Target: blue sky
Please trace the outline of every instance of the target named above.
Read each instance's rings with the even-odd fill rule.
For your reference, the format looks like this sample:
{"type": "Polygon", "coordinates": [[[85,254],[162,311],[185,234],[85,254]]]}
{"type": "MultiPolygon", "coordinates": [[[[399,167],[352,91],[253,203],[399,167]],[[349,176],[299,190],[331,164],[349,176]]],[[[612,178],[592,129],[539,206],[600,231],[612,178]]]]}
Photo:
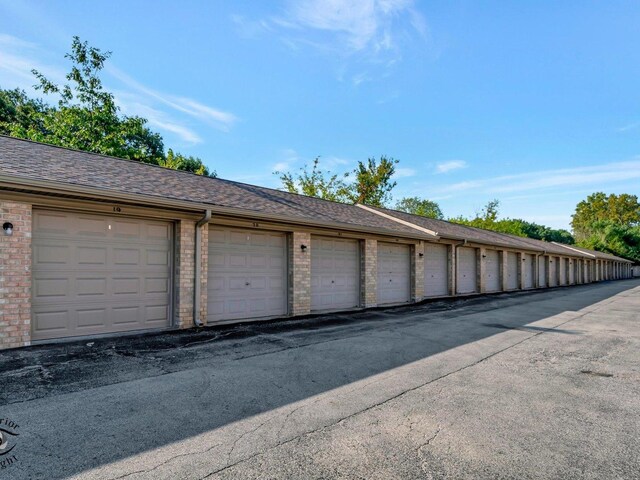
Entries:
{"type": "Polygon", "coordinates": [[[384,154],[400,160],[394,199],[416,195],[438,201],[446,216],[471,215],[492,198],[500,199],[502,216],[522,218],[555,227],[568,227],[576,203],[594,191],[640,194],[640,4],[636,1],[488,2],[484,1],[413,2],[409,0],[190,1],[0,1],[0,88],[29,87],[34,83],[29,72],[33,66],[61,81],[69,66],[63,58],[74,34],[114,54],[104,75],[105,86],[115,93],[124,113],[144,116],[174,150],[200,157],[222,177],[278,188],[274,169],[297,169],[318,155],[326,168],[339,172],[353,168],[357,161],[384,154]]]}

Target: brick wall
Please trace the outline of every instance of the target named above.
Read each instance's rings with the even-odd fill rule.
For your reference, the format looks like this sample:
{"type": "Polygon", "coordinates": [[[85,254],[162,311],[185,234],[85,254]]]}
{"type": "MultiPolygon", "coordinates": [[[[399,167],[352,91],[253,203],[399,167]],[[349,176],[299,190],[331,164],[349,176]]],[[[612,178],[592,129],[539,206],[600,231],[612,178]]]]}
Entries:
{"type": "Polygon", "coordinates": [[[361,241],[361,270],[361,307],[375,307],[377,304],[377,240],[371,239],[366,239],[361,241]]]}
{"type": "Polygon", "coordinates": [[[176,247],[175,270],[175,287],[176,292],[175,299],[174,312],[175,326],[179,328],[189,328],[193,326],[194,291],[195,259],[195,251],[194,247],[195,235],[195,221],[187,220],[183,220],[176,223],[176,247]]]}
{"type": "Polygon", "coordinates": [[[425,267],[424,246],[423,242],[411,246],[411,297],[413,302],[423,300],[425,290],[424,279],[425,278],[424,271],[425,267]]]}
{"type": "Polygon", "coordinates": [[[448,263],[448,288],[450,296],[455,296],[457,287],[456,281],[457,259],[456,252],[457,254],[457,247],[451,243],[448,247],[447,257],[448,263]]]}
{"type": "Polygon", "coordinates": [[[209,228],[206,224],[201,227],[201,272],[200,309],[200,319],[205,325],[207,320],[207,297],[208,275],[208,236],[209,228]]]}
{"type": "Polygon", "coordinates": [[[14,227],[13,233],[10,237],[0,230],[0,349],[17,347],[29,345],[31,340],[31,266],[32,210],[31,205],[5,201],[0,201],[0,223],[11,222],[14,227]]]}
{"type": "Polygon", "coordinates": [[[311,307],[311,250],[312,248],[310,234],[301,232],[293,232],[290,237],[290,241],[288,246],[289,254],[289,314],[294,316],[308,314],[311,307]],[[301,249],[301,245],[306,245],[306,250],[301,249]]]}
{"type": "Polygon", "coordinates": [[[487,252],[486,248],[480,248],[476,256],[477,260],[477,288],[479,293],[486,293],[486,260],[487,252]]]}

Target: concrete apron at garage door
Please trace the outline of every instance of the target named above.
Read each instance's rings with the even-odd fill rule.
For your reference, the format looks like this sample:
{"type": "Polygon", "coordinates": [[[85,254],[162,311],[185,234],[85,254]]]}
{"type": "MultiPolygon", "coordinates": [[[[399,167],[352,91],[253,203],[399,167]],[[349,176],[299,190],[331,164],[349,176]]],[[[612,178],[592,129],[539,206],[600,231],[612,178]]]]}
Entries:
{"type": "Polygon", "coordinates": [[[171,222],[56,210],[33,210],[32,340],[39,340],[168,327],[171,320],[172,239],[173,231],[171,222]]]}

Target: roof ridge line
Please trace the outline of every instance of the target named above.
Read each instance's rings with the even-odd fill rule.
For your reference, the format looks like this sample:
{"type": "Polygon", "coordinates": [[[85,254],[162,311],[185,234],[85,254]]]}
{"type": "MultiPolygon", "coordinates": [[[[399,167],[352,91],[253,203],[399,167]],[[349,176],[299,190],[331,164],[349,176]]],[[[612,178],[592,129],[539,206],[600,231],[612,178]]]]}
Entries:
{"type": "Polygon", "coordinates": [[[359,203],[358,202],[355,206],[393,221],[400,224],[410,227],[434,237],[439,240],[439,233],[421,226],[403,220],[379,211],[375,209],[359,203]]]}

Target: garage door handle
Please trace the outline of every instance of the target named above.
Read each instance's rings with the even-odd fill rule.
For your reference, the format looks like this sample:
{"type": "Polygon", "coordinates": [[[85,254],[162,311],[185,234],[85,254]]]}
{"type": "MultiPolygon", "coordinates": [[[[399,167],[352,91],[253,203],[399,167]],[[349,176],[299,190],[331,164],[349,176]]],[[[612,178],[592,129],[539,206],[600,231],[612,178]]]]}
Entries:
{"type": "Polygon", "coordinates": [[[250,286],[250,282],[245,282],[245,284],[246,286],[250,286]]]}
{"type": "Polygon", "coordinates": [[[336,282],[333,280],[330,282],[333,284],[336,282]]]}

